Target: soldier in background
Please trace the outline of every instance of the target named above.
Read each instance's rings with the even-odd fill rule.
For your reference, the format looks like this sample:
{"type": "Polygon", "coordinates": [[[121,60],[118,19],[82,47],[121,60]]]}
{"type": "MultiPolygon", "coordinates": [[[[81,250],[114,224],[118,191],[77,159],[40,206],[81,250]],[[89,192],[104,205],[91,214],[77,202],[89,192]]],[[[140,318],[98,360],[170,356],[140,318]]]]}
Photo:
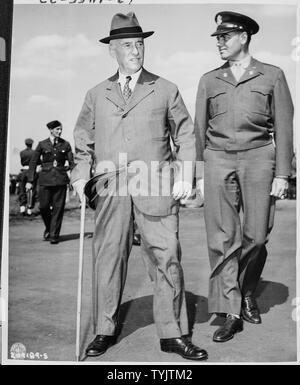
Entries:
{"type": "Polygon", "coordinates": [[[20,158],[22,167],[20,172],[18,176],[18,198],[20,206],[20,213],[24,215],[31,215],[35,203],[36,197],[37,176],[34,178],[30,192],[26,191],[26,184],[28,180],[28,176],[29,164],[32,157],[34,153],[32,146],[34,141],[30,138],[27,138],[25,141],[26,148],[20,152],[20,158]]]}
{"type": "Polygon", "coordinates": [[[33,186],[37,164],[41,161],[41,171],[39,175],[39,195],[40,211],[45,225],[44,240],[50,240],[51,245],[59,243],[59,235],[62,223],[66,198],[67,186],[69,182],[67,171],[73,168],[73,155],[71,146],[68,142],[61,138],[62,128],[62,124],[56,120],[48,123],[47,126],[50,132],[50,136],[39,143],[30,162],[28,176],[28,182],[26,187],[29,191],[33,186]]]}

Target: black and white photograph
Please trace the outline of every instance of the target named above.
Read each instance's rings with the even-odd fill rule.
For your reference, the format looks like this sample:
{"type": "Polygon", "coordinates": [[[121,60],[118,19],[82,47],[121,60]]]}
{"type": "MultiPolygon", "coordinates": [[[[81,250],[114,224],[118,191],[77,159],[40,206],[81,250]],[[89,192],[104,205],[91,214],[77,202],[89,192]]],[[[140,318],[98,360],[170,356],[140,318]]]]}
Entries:
{"type": "MultiPolygon", "coordinates": [[[[227,364],[298,364],[299,311],[297,251],[297,143],[296,130],[299,120],[300,15],[298,2],[236,2],[105,0],[14,0],[12,15],[9,83],[8,110],[2,122],[3,188],[1,283],[2,365],[106,365],[106,380],[161,381],[192,378],[194,365],[227,364]],[[114,371],[114,365],[135,365],[134,371],[114,371]],[[159,365],[176,365],[177,371],[158,371],[159,365]],[[138,365],[151,365],[153,371],[143,372],[138,365]]],[[[3,46],[1,41],[1,62],[5,61],[3,46]]]]}

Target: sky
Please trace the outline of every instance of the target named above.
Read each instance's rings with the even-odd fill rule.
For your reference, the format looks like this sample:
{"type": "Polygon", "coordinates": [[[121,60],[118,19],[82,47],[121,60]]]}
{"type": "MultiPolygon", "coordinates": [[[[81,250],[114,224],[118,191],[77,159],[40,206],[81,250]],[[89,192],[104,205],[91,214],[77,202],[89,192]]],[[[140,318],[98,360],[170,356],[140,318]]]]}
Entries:
{"type": "Polygon", "coordinates": [[[34,147],[50,134],[45,123],[57,119],[63,123],[63,132],[62,137],[69,141],[74,150],[73,130],[86,93],[91,88],[116,72],[117,64],[109,55],[108,46],[98,40],[109,35],[112,16],[118,12],[126,13],[130,11],[134,11],[144,31],[156,31],[153,35],[145,40],[145,58],[144,67],[149,71],[159,75],[177,84],[192,118],[194,117],[195,100],[199,79],[206,72],[223,64],[217,52],[216,39],[209,36],[217,28],[213,18],[218,11],[229,10],[245,14],[255,19],[261,27],[259,33],[251,38],[250,53],[256,58],[284,69],[295,105],[296,87],[296,62],[292,60],[293,40],[297,36],[296,23],[296,7],[291,5],[229,4],[180,4],[136,4],[129,5],[105,4],[85,5],[46,5],[15,4],[14,9],[10,100],[8,157],[10,173],[18,173],[20,169],[19,151],[25,147],[24,140],[30,136],[34,141],[34,147]]]}

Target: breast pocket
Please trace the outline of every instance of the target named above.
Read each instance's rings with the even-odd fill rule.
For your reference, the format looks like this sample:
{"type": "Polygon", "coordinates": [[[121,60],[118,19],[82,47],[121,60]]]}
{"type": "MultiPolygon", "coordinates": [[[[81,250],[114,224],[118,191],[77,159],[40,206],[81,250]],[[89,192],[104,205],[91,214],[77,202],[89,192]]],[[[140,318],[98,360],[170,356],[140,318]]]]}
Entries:
{"type": "Polygon", "coordinates": [[[42,161],[45,162],[52,162],[53,160],[53,155],[52,151],[48,150],[44,150],[42,153],[42,161]]]}
{"type": "Polygon", "coordinates": [[[227,112],[228,108],[228,104],[227,100],[228,94],[227,96],[227,91],[223,89],[217,89],[213,91],[213,92],[209,97],[209,112],[210,118],[214,118],[216,116],[227,112]]]}
{"type": "Polygon", "coordinates": [[[270,115],[271,113],[272,90],[268,87],[265,86],[253,85],[250,90],[250,95],[249,108],[251,112],[264,115],[270,115]]]}

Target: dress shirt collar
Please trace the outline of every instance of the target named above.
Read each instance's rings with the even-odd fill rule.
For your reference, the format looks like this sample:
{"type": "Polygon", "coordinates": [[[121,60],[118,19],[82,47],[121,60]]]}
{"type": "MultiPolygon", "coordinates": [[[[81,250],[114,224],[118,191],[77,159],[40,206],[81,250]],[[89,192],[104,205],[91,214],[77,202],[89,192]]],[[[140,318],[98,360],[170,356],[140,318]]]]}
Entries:
{"type": "Polygon", "coordinates": [[[55,142],[55,139],[57,139],[57,144],[59,141],[59,137],[57,137],[57,138],[51,135],[50,134],[49,138],[53,146],[55,142]]]}
{"type": "MultiPolygon", "coordinates": [[[[142,71],[142,67],[141,66],[140,70],[131,75],[131,79],[129,83],[129,88],[133,91],[135,86],[142,71]]],[[[120,68],[118,71],[119,78],[118,79],[118,83],[120,83],[121,87],[122,91],[126,82],[126,77],[130,75],[125,75],[120,72],[120,68]]]]}
{"type": "Polygon", "coordinates": [[[246,69],[250,64],[252,58],[250,54],[249,53],[246,57],[240,60],[234,61],[229,61],[229,63],[230,67],[235,66],[240,66],[244,69],[246,69]]]}

